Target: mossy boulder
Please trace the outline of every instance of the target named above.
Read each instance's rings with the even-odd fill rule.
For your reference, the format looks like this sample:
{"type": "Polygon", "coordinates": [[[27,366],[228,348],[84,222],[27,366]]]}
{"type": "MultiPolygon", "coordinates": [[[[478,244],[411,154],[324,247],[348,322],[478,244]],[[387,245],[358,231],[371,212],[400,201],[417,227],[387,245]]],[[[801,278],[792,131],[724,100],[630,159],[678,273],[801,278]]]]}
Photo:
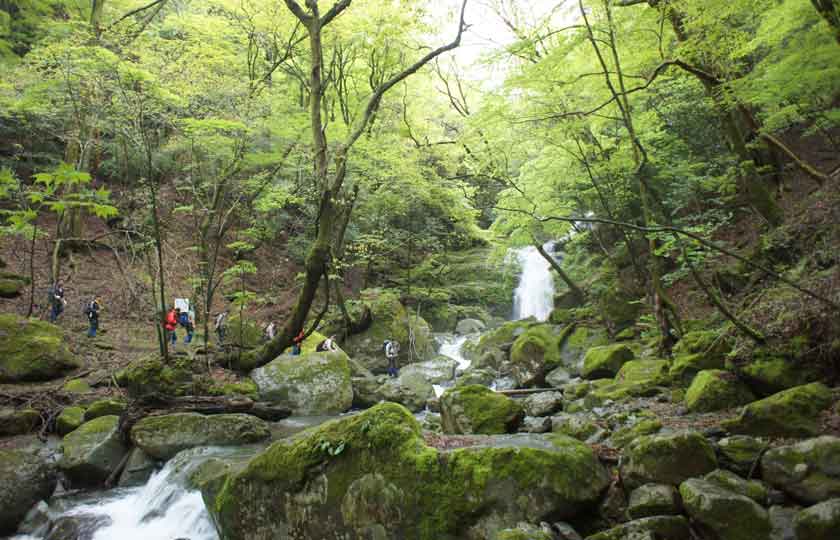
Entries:
{"type": "Polygon", "coordinates": [[[0,411],[0,436],[14,436],[28,433],[36,429],[42,422],[40,413],[36,409],[26,408],[17,409],[13,408],[2,408],[0,411]]]}
{"type": "Polygon", "coordinates": [[[601,295],[597,304],[599,314],[607,325],[615,332],[620,331],[632,325],[640,315],[643,304],[631,295],[622,291],[610,291],[609,293],[601,295]]]}
{"type": "Polygon", "coordinates": [[[428,401],[436,396],[432,385],[420,372],[410,371],[406,368],[398,377],[392,378],[384,376],[378,376],[374,378],[353,378],[354,399],[353,404],[358,407],[369,407],[383,401],[388,401],[401,404],[413,412],[418,412],[424,409],[428,401]]]}
{"type": "Polygon", "coordinates": [[[545,529],[529,524],[519,524],[516,528],[500,530],[494,537],[494,540],[555,540],[555,536],[548,525],[545,523],[545,529]]]}
{"type": "Polygon", "coordinates": [[[768,540],[772,529],[767,511],[750,498],[735,493],[705,480],[693,478],[682,483],[679,490],[686,512],[703,532],[705,538],[716,540],[768,540]]]}
{"type": "Polygon", "coordinates": [[[242,471],[230,474],[217,495],[205,493],[205,499],[223,538],[230,540],[261,538],[326,538],[330,537],[435,540],[454,540],[458,538],[491,538],[514,523],[570,518],[594,507],[610,478],[591,449],[576,441],[558,436],[507,436],[505,446],[494,446],[490,436],[486,445],[443,451],[425,445],[418,423],[405,408],[387,402],[359,414],[331,422],[295,439],[280,440],[249,462],[242,471]]]}
{"type": "Polygon", "coordinates": [[[57,480],[55,469],[40,458],[20,451],[0,449],[0,535],[13,535],[31,507],[40,501],[48,499],[56,488],[57,480]]]}
{"type": "Polygon", "coordinates": [[[506,359],[511,348],[516,339],[527,331],[529,327],[536,324],[540,324],[533,317],[516,321],[509,321],[494,329],[484,333],[477,342],[472,342],[468,341],[463,347],[462,351],[465,357],[475,362],[485,355],[490,354],[495,357],[506,359]]]}
{"type": "Polygon", "coordinates": [[[342,350],[332,352],[313,352],[297,356],[281,355],[268,364],[252,371],[251,376],[258,388],[261,399],[287,407],[295,414],[327,414],[344,412],[352,406],[353,392],[349,359],[342,350]]]}
{"type": "Polygon", "coordinates": [[[688,522],[683,516],[654,516],[633,520],[603,532],[586,537],[586,540],[685,540],[691,538],[691,533],[688,522]]]}
{"type": "Polygon", "coordinates": [[[551,417],[551,431],[555,433],[559,433],[585,442],[589,441],[603,431],[602,427],[592,419],[580,414],[571,414],[561,413],[551,417]]]}
{"type": "Polygon", "coordinates": [[[625,448],[624,458],[621,468],[621,476],[626,485],[635,487],[648,483],[655,483],[677,485],[689,478],[701,476],[717,468],[717,461],[713,447],[700,433],[690,431],[676,434],[651,435],[640,437],[625,448]]]}
{"type": "Polygon", "coordinates": [[[74,357],[67,345],[67,341],[61,328],[47,322],[34,319],[28,319],[9,314],[1,314],[0,319],[0,383],[8,383],[34,381],[44,381],[58,378],[68,371],[79,367],[80,363],[74,357]]]}
{"type": "Polygon", "coordinates": [[[6,277],[0,277],[0,298],[15,298],[19,296],[26,286],[26,281],[18,279],[13,279],[6,277]]]}
{"type": "Polygon", "coordinates": [[[762,477],[773,486],[784,491],[796,499],[807,504],[813,504],[827,499],[840,497],[840,438],[831,436],[823,436],[793,444],[774,448],[766,452],[761,459],[762,477]]]}
{"type": "Polygon", "coordinates": [[[654,516],[663,515],[676,515],[680,513],[680,503],[678,494],[676,489],[673,485],[657,484],[645,484],[637,488],[630,493],[627,510],[627,516],[631,519],[637,519],[654,516]]]}
{"type": "MultiPolygon", "coordinates": [[[[585,356],[590,348],[600,346],[605,346],[609,344],[609,338],[607,332],[601,328],[593,328],[577,325],[569,330],[560,344],[560,356],[562,365],[567,367],[572,375],[577,375],[581,374],[584,367],[584,362],[585,356]]],[[[613,376],[615,372],[608,376],[613,376]]]]}
{"type": "Polygon", "coordinates": [[[664,360],[648,359],[646,360],[632,360],[623,364],[612,382],[608,384],[603,384],[593,390],[590,394],[594,402],[602,402],[608,400],[620,400],[628,397],[651,396],[661,391],[661,387],[667,380],[668,363],[664,360]]]}
{"type": "Polygon", "coordinates": [[[160,394],[174,396],[189,395],[193,389],[193,379],[192,362],[188,357],[175,356],[165,363],[157,354],[137,359],[117,374],[116,379],[119,384],[127,389],[130,396],[135,397],[140,397],[152,394],[160,394]]]}
{"type": "Polygon", "coordinates": [[[62,386],[62,390],[65,392],[75,394],[84,394],[92,391],[92,387],[90,385],[86,380],[82,379],[71,379],[62,386]]]}
{"type": "Polygon", "coordinates": [[[510,353],[510,362],[506,370],[516,381],[518,387],[524,388],[543,384],[547,373],[560,365],[560,356],[559,345],[564,335],[563,328],[546,324],[538,324],[530,327],[513,342],[510,353]]]}
{"type": "Polygon", "coordinates": [[[739,380],[737,376],[731,372],[719,370],[705,370],[698,373],[692,382],[685,395],[685,403],[688,410],[692,412],[710,412],[727,409],[744,405],[755,400],[754,396],[747,386],[739,380]]]}
{"type": "Polygon", "coordinates": [[[114,415],[119,416],[126,412],[127,406],[126,402],[118,399],[107,398],[95,401],[90,404],[84,414],[85,422],[102,416],[114,415]]]}
{"type": "Polygon", "coordinates": [[[244,349],[253,349],[259,347],[263,341],[263,330],[257,322],[251,320],[246,317],[242,318],[237,314],[232,314],[228,320],[225,338],[225,343],[244,349]]]}
{"type": "Polygon", "coordinates": [[[434,358],[436,351],[436,345],[430,326],[424,319],[403,306],[396,291],[375,289],[363,291],[363,299],[371,308],[372,324],[366,331],[349,337],[341,346],[348,355],[374,373],[383,373],[387,371],[388,363],[383,350],[383,343],[387,340],[397,340],[401,346],[397,365],[407,365],[410,359],[414,361],[424,361],[434,358]],[[409,347],[409,329],[414,341],[413,347],[409,347]]]}
{"type": "Polygon", "coordinates": [[[730,338],[711,330],[688,331],[677,343],[672,350],[675,356],[682,355],[701,354],[722,361],[732,349],[733,344],[730,338]]]}
{"type": "Polygon", "coordinates": [[[729,491],[745,496],[753,500],[758,504],[763,505],[767,502],[768,492],[767,486],[760,481],[756,480],[747,480],[730,471],[718,469],[704,476],[703,479],[729,491]]]}
{"type": "Polygon", "coordinates": [[[552,391],[548,392],[542,392],[526,397],[522,402],[523,407],[527,415],[537,417],[550,415],[562,409],[564,399],[562,393],[557,391],[552,391]]]}
{"type": "Polygon", "coordinates": [[[457,362],[449,357],[443,356],[439,356],[433,359],[423,362],[413,363],[406,366],[399,371],[400,376],[416,376],[421,377],[427,382],[431,384],[438,384],[452,381],[455,377],[457,366],[457,362]]]}
{"type": "Polygon", "coordinates": [[[803,385],[817,380],[819,375],[811,366],[782,355],[775,355],[764,348],[760,348],[753,351],[749,362],[737,366],[737,371],[755,393],[761,396],[768,396],[790,388],[803,385]]]}
{"type": "Polygon", "coordinates": [[[516,431],[524,415],[522,407],[517,401],[479,385],[457,386],[447,391],[440,397],[442,422],[444,432],[451,434],[491,434],[512,433],[516,431]]]}
{"type": "Polygon", "coordinates": [[[200,446],[235,446],[264,441],[270,437],[267,423],[255,417],[244,414],[203,415],[196,413],[176,413],[174,414],[145,417],[132,427],[130,435],[132,443],[153,458],[164,460],[170,459],[183,450],[200,446]]]}
{"type": "Polygon", "coordinates": [[[612,435],[610,441],[613,447],[622,448],[629,444],[638,438],[647,435],[652,435],[658,433],[662,428],[662,424],[660,420],[653,418],[648,418],[639,420],[631,425],[622,427],[616,430],[612,435]]]}
{"type": "Polygon", "coordinates": [[[64,437],[61,444],[63,455],[58,465],[68,478],[74,487],[93,487],[102,484],[113,472],[118,466],[128,450],[122,442],[118,432],[119,416],[103,416],[87,422],[64,437]]]}
{"type": "Polygon", "coordinates": [[[71,406],[63,409],[56,419],[56,429],[59,435],[63,436],[73,431],[83,424],[84,422],[85,409],[80,406],[71,406]]]}
{"type": "Polygon", "coordinates": [[[485,330],[486,326],[482,320],[466,318],[459,321],[458,322],[455,328],[455,333],[461,335],[479,333],[485,330]]]}
{"type": "Polygon", "coordinates": [[[734,435],[721,439],[717,444],[717,451],[719,458],[719,462],[721,466],[743,476],[747,476],[761,458],[762,454],[767,450],[768,444],[767,442],[754,437],[743,435],[734,435]]]}
{"type": "Polygon", "coordinates": [[[794,528],[797,539],[818,540],[836,540],[840,529],[840,498],[835,498],[815,505],[800,512],[796,515],[794,522],[794,528]]]}
{"type": "Polygon", "coordinates": [[[724,368],[725,361],[720,357],[703,353],[676,355],[670,368],[669,373],[670,378],[677,384],[690,385],[696,375],[700,372],[706,370],[718,370],[724,368]]]}
{"type": "Polygon", "coordinates": [[[218,382],[213,384],[207,389],[207,393],[211,395],[224,396],[244,396],[252,398],[257,398],[259,393],[258,387],[252,379],[246,377],[234,381],[222,382],[218,382]]]}
{"type": "Polygon", "coordinates": [[[456,382],[456,386],[482,385],[489,386],[499,376],[498,372],[491,369],[487,369],[481,368],[477,369],[471,367],[466,370],[457,377],[456,382]]]}
{"type": "Polygon", "coordinates": [[[153,459],[140,449],[135,447],[131,451],[124,468],[120,476],[118,483],[119,487],[132,487],[144,485],[148,480],[153,472],[155,471],[156,465],[153,459]]]}
{"type": "Polygon", "coordinates": [[[832,403],[831,391],[822,383],[812,383],[807,385],[792,388],[755,402],[744,407],[738,417],[724,423],[723,426],[732,433],[759,436],[795,437],[805,437],[817,435],[821,430],[819,414],[832,403]]]}
{"type": "Polygon", "coordinates": [[[580,375],[589,380],[611,377],[615,376],[619,371],[624,363],[633,359],[634,355],[633,351],[626,345],[622,344],[615,344],[611,345],[594,347],[587,350],[584,360],[583,369],[580,375]]]}

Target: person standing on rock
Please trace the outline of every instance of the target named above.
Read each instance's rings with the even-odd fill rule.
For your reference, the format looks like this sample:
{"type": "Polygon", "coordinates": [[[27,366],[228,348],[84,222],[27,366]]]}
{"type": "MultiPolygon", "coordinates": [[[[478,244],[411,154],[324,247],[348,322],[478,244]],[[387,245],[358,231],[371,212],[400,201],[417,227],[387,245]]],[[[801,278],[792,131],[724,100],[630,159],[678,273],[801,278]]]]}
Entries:
{"type": "Polygon", "coordinates": [[[175,345],[177,341],[177,337],[176,330],[179,322],[180,312],[179,308],[175,307],[167,312],[164,322],[164,327],[172,345],[175,345]]]}
{"type": "Polygon", "coordinates": [[[276,334],[276,324],[273,320],[266,325],[263,333],[263,337],[266,342],[273,340],[276,334]]]}
{"type": "Polygon", "coordinates": [[[49,299],[51,307],[50,322],[55,323],[58,318],[64,310],[66,304],[64,287],[62,282],[58,281],[49,291],[49,299]]]}
{"type": "Polygon", "coordinates": [[[84,312],[88,319],[89,327],[87,335],[91,338],[96,337],[99,326],[99,312],[101,308],[101,299],[97,296],[86,305],[84,312]]]}
{"type": "Polygon", "coordinates": [[[301,330],[299,334],[293,339],[293,344],[291,352],[293,356],[301,355],[301,345],[305,338],[304,330],[301,330]]]}
{"type": "Polygon", "coordinates": [[[218,314],[215,318],[214,323],[214,329],[219,341],[219,344],[222,345],[224,341],[226,329],[227,320],[228,316],[228,310],[224,310],[218,314]]]}
{"type": "Polygon", "coordinates": [[[386,340],[383,344],[386,357],[388,361],[388,373],[390,377],[398,377],[398,369],[396,363],[400,347],[399,342],[393,340],[386,340]]]}

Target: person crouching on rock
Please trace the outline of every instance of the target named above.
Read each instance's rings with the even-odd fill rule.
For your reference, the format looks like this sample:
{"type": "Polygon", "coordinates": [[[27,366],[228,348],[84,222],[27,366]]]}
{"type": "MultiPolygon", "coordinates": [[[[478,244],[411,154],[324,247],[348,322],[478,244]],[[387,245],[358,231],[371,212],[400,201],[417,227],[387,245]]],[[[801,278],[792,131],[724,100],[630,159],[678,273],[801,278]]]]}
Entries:
{"type": "Polygon", "coordinates": [[[172,345],[175,345],[177,341],[177,336],[176,331],[179,321],[180,313],[180,309],[176,307],[167,312],[164,322],[164,328],[172,345]]]}
{"type": "Polygon", "coordinates": [[[383,344],[386,357],[388,361],[388,373],[390,377],[398,377],[398,371],[396,363],[399,352],[400,346],[398,342],[393,340],[386,340],[383,344]]]}
{"type": "Polygon", "coordinates": [[[333,352],[339,350],[335,341],[335,336],[330,336],[318,344],[316,348],[316,352],[333,352]]]}

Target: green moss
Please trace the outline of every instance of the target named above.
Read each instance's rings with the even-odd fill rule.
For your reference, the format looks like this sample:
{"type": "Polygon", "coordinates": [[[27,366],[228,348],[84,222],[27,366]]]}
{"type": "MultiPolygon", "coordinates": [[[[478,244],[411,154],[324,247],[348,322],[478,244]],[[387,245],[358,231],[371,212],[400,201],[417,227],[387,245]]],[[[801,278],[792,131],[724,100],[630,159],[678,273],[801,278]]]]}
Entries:
{"type": "Polygon", "coordinates": [[[727,409],[744,405],[755,400],[750,390],[732,373],[720,370],[705,370],[698,373],[685,395],[685,404],[689,411],[696,412],[710,412],[727,409]]]}
{"type": "Polygon", "coordinates": [[[738,371],[750,386],[761,396],[768,396],[783,390],[815,381],[818,377],[817,372],[811,366],[782,355],[777,355],[764,348],[757,348],[752,353],[749,363],[739,366],[738,371]]]}
{"type": "Polygon", "coordinates": [[[62,375],[66,371],[79,367],[80,363],[72,355],[67,345],[67,341],[61,328],[44,321],[23,318],[9,314],[1,314],[0,319],[0,383],[5,382],[39,381],[52,379],[62,375]]]}
{"type": "Polygon", "coordinates": [[[56,419],[56,429],[59,435],[66,435],[81,426],[84,421],[85,408],[79,406],[65,407],[56,419]]]}
{"type": "Polygon", "coordinates": [[[722,488],[747,497],[755,501],[756,503],[764,505],[767,501],[768,491],[767,487],[761,482],[756,480],[746,480],[734,473],[730,471],[718,469],[704,476],[704,480],[712,483],[722,488]]]}
{"type": "Polygon", "coordinates": [[[14,298],[20,295],[23,289],[26,285],[23,281],[12,279],[0,278],[0,297],[5,298],[14,298]]]}
{"type": "Polygon", "coordinates": [[[674,360],[669,372],[671,379],[680,384],[686,385],[690,384],[698,372],[705,370],[711,370],[722,369],[724,366],[724,361],[721,357],[714,355],[708,355],[704,353],[697,353],[695,354],[686,354],[675,356],[674,360]]]}
{"type": "Polygon", "coordinates": [[[830,390],[820,382],[791,388],[745,406],[738,417],[722,424],[729,432],[758,436],[797,436],[804,437],[818,435],[822,430],[820,423],[820,412],[829,407],[833,399],[830,390]]]}
{"type": "Polygon", "coordinates": [[[840,499],[832,499],[815,505],[800,512],[795,516],[794,527],[797,539],[822,540],[835,540],[840,529],[840,499]]]}
{"type": "Polygon", "coordinates": [[[240,395],[255,398],[258,394],[258,388],[255,382],[249,378],[245,378],[240,380],[232,382],[217,383],[212,385],[208,390],[209,395],[225,395],[223,396],[240,395]]]}
{"type": "Polygon", "coordinates": [[[240,318],[238,314],[232,314],[228,321],[225,339],[227,343],[245,349],[252,349],[261,345],[263,338],[263,331],[258,323],[247,318],[240,318]]]}
{"type": "Polygon", "coordinates": [[[658,432],[662,429],[662,423],[657,419],[644,419],[631,426],[623,427],[615,431],[611,438],[612,444],[617,447],[621,448],[625,446],[641,436],[654,434],[658,432]]]}
{"type": "Polygon", "coordinates": [[[725,538],[729,540],[751,540],[770,537],[771,525],[766,510],[750,499],[719,487],[713,483],[696,478],[692,478],[681,484],[679,490],[688,515],[714,538],[725,538]]]}
{"type": "Polygon", "coordinates": [[[72,379],[63,384],[62,390],[69,393],[85,393],[93,391],[88,383],[83,379],[72,379]]]}
{"type": "Polygon", "coordinates": [[[90,404],[84,414],[85,421],[88,421],[103,416],[111,415],[120,416],[125,412],[127,405],[124,401],[113,399],[101,399],[90,404]]]}
{"type": "Polygon", "coordinates": [[[25,434],[31,432],[42,423],[40,411],[30,408],[23,408],[19,409],[9,408],[2,408],[0,411],[0,436],[12,436],[25,434]]]}
{"type": "Polygon", "coordinates": [[[194,383],[190,358],[180,357],[171,358],[169,362],[165,364],[157,355],[137,359],[119,374],[118,383],[127,388],[131,395],[137,397],[155,393],[177,396],[190,394],[194,383]]]}
{"type": "Polygon", "coordinates": [[[545,324],[536,324],[526,329],[513,343],[510,354],[511,367],[511,375],[516,379],[519,386],[525,387],[544,383],[545,375],[553,369],[560,366],[561,359],[559,346],[573,327],[564,328],[545,324]]]}
{"type": "Polygon", "coordinates": [[[698,432],[685,432],[668,435],[651,435],[640,437],[631,443],[625,450],[625,459],[621,468],[622,479],[633,488],[646,483],[658,483],[676,486],[686,479],[705,474],[717,468],[717,459],[712,445],[698,432]]]}
{"type": "Polygon", "coordinates": [[[515,431],[524,414],[521,406],[517,401],[495,392],[484,386],[478,385],[466,385],[449,389],[441,398],[441,407],[443,427],[445,433],[465,433],[494,434],[507,433],[515,431]]]}
{"type": "Polygon", "coordinates": [[[586,353],[582,373],[583,377],[589,379],[594,379],[613,376],[617,374],[619,370],[625,362],[633,359],[634,355],[631,349],[623,344],[610,345],[590,348],[586,353]]]}
{"type": "Polygon", "coordinates": [[[686,333],[674,347],[673,351],[675,356],[697,354],[702,354],[722,361],[725,357],[732,349],[732,344],[731,339],[715,331],[708,330],[706,331],[694,331],[686,333]]]}

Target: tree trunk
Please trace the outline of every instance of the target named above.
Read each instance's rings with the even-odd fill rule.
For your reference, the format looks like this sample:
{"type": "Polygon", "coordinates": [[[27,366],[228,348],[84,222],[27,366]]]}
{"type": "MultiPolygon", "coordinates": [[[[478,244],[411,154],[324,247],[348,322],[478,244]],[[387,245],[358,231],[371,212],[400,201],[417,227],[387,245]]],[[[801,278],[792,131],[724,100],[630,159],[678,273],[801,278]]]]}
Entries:
{"type": "Polygon", "coordinates": [[[585,300],[585,294],[564,271],[561,266],[557,263],[551,255],[546,252],[542,245],[535,241],[535,246],[540,254],[558,274],[572,293],[578,305],[582,305],[585,300]]]}

